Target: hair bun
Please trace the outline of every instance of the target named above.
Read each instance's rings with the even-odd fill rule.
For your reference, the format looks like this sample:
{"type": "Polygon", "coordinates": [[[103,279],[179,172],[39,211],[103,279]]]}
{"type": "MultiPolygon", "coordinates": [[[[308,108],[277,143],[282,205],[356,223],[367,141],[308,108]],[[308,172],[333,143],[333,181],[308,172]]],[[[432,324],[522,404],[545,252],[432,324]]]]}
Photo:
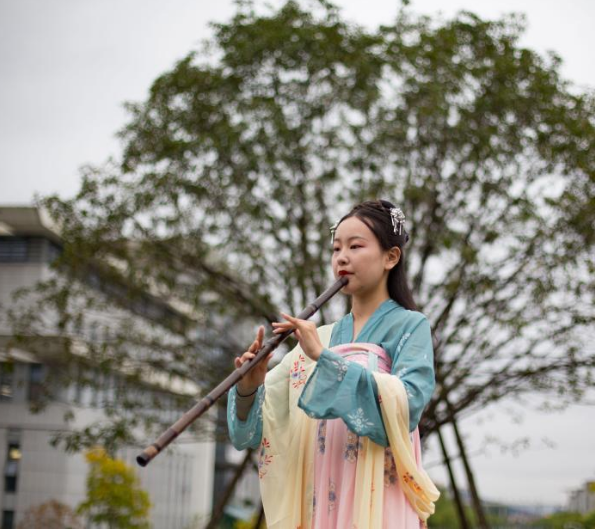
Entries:
{"type": "Polygon", "coordinates": [[[384,208],[391,209],[397,207],[389,201],[381,199],[378,200],[378,201],[384,208]]]}

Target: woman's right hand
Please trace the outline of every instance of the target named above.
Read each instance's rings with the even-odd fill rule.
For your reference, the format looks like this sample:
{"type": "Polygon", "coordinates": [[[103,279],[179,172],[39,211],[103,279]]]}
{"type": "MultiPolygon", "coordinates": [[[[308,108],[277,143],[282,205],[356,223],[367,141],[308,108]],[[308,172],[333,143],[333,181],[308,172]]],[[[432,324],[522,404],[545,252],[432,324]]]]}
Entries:
{"type": "MultiPolygon", "coordinates": [[[[268,363],[272,356],[272,352],[268,357],[264,359],[248,372],[237,384],[237,389],[240,395],[248,395],[254,392],[259,386],[263,384],[266,375],[268,363]]],[[[256,338],[247,351],[243,353],[241,357],[235,357],[234,362],[236,369],[241,367],[245,362],[254,358],[256,353],[262,346],[265,327],[261,325],[258,329],[256,338]]]]}

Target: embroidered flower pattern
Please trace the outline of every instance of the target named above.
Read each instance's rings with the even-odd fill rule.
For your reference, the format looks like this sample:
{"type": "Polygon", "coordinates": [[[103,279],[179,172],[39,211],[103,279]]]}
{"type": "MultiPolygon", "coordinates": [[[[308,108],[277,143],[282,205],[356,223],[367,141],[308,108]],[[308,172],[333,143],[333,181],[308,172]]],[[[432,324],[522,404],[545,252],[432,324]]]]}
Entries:
{"type": "Polygon", "coordinates": [[[236,401],[235,396],[231,398],[230,399],[230,411],[229,415],[232,422],[233,423],[235,423],[237,415],[236,408],[236,401]]]}
{"type": "Polygon", "coordinates": [[[319,421],[317,438],[318,442],[318,452],[324,455],[325,451],[326,431],[326,420],[319,421]]]}
{"type": "Polygon", "coordinates": [[[335,483],[329,480],[328,502],[328,511],[329,513],[336,508],[336,488],[335,483]]]}
{"type": "Polygon", "coordinates": [[[261,480],[265,475],[267,471],[266,466],[270,464],[273,460],[273,456],[266,454],[266,450],[270,448],[270,442],[265,438],[262,439],[259,455],[258,469],[259,477],[261,480]]]}
{"type": "Polygon", "coordinates": [[[385,486],[389,486],[397,484],[397,478],[398,478],[396,466],[390,447],[386,447],[385,450],[384,473],[384,480],[385,486]]]}
{"type": "Polygon", "coordinates": [[[406,471],[403,475],[403,479],[405,483],[411,487],[417,495],[425,496],[425,495],[422,488],[415,480],[411,474],[407,472],[406,471]]]}
{"type": "Polygon", "coordinates": [[[362,447],[362,443],[359,437],[354,433],[348,430],[347,437],[344,449],[344,453],[343,455],[345,460],[353,464],[357,459],[358,452],[362,447]]]}
{"type": "Polygon", "coordinates": [[[408,366],[397,371],[396,376],[397,374],[397,377],[401,378],[406,375],[409,370],[408,366]]]}
{"type": "Polygon", "coordinates": [[[332,365],[333,364],[337,371],[337,381],[339,382],[343,381],[348,369],[348,366],[346,362],[342,360],[331,360],[332,365]]]}
{"type": "Polygon", "coordinates": [[[365,427],[369,427],[373,426],[373,422],[372,422],[365,418],[363,408],[358,408],[355,412],[347,415],[347,417],[350,421],[350,424],[356,432],[361,433],[365,427]]]}
{"type": "Polygon", "coordinates": [[[298,355],[298,360],[294,361],[293,365],[290,371],[290,378],[293,388],[296,389],[305,384],[306,380],[306,374],[304,365],[305,361],[305,357],[301,354],[298,355]]]}
{"type": "Polygon", "coordinates": [[[411,335],[411,333],[405,333],[401,338],[397,347],[397,352],[400,352],[402,348],[407,340],[411,335]]]}

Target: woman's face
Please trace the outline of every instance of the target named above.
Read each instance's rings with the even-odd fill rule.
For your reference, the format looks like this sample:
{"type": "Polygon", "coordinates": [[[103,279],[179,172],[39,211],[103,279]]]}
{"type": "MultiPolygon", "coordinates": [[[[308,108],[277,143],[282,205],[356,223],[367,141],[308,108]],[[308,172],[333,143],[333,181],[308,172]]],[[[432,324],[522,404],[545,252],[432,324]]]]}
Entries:
{"type": "Polygon", "coordinates": [[[384,251],[374,234],[366,224],[357,217],[349,217],[339,224],[334,236],[332,264],[333,272],[335,279],[346,273],[350,283],[341,290],[347,294],[361,296],[365,296],[379,289],[386,289],[386,282],[389,271],[396,265],[400,256],[400,251],[397,247],[389,251],[384,251]]]}

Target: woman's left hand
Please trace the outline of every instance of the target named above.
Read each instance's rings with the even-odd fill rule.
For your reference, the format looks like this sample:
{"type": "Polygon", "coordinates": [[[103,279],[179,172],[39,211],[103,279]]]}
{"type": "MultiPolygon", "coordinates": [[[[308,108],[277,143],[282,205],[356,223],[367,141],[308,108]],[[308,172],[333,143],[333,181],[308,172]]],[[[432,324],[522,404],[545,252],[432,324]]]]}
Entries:
{"type": "Polygon", "coordinates": [[[319,358],[324,348],[319,338],[315,323],[311,321],[296,318],[284,313],[280,313],[288,322],[275,322],[271,324],[274,328],[273,333],[278,334],[286,331],[295,328],[295,335],[302,349],[308,357],[315,361],[319,358]]]}

